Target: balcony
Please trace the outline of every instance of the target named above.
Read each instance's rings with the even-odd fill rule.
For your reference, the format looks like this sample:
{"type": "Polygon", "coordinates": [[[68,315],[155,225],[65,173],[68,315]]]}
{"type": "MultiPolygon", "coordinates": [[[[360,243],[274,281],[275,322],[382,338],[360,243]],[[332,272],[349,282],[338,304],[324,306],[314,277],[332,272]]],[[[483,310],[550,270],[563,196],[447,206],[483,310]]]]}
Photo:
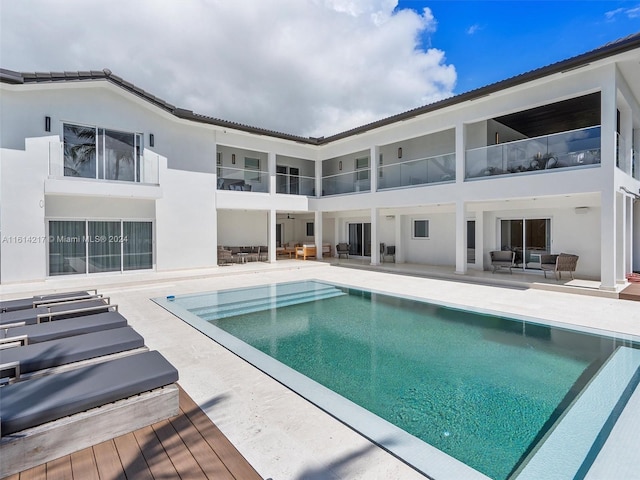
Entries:
{"type": "Polygon", "coordinates": [[[455,153],[448,154],[390,164],[379,167],[379,171],[378,190],[386,189],[455,181],[455,153]]]}
{"type": "Polygon", "coordinates": [[[95,150],[82,156],[65,154],[64,144],[60,142],[49,142],[49,178],[95,180],[110,182],[123,182],[136,184],[159,185],[159,155],[147,151],[144,155],[120,155],[118,151],[107,149],[99,153],[97,160],[95,150]]]}
{"type": "Polygon", "coordinates": [[[349,172],[322,177],[322,195],[325,196],[361,192],[366,192],[370,191],[370,169],[368,168],[349,172]]]}
{"type": "Polygon", "coordinates": [[[465,167],[465,179],[485,178],[489,176],[510,175],[525,173],[540,173],[553,169],[588,167],[600,164],[601,148],[601,132],[600,125],[566,132],[473,149],[466,150],[465,167]]]}
{"type": "Polygon", "coordinates": [[[217,167],[217,190],[245,191],[267,193],[269,188],[269,176],[268,172],[255,169],[247,169],[223,166],[225,167],[217,167]]]}

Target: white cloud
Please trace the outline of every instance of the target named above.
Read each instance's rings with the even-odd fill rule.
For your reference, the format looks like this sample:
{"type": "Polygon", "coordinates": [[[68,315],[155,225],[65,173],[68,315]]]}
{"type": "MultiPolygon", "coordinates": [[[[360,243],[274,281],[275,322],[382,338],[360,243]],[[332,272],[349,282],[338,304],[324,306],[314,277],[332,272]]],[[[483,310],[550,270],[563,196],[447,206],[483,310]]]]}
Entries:
{"type": "Polygon", "coordinates": [[[629,18],[629,19],[633,19],[640,18],[640,4],[633,7],[627,8],[619,8],[606,12],[605,13],[605,17],[609,20],[613,20],[619,15],[625,16],[629,18]]]}
{"type": "Polygon", "coordinates": [[[214,0],[164,1],[150,0],[94,2],[83,0],[26,0],[3,3],[0,36],[0,55],[2,67],[22,71],[83,70],[109,68],[116,74],[175,105],[207,115],[270,129],[304,135],[329,135],[450,96],[456,81],[455,67],[445,64],[444,52],[434,48],[422,49],[420,38],[436,29],[436,21],[430,11],[395,10],[397,0],[214,0]]]}
{"type": "Polygon", "coordinates": [[[480,25],[478,24],[474,24],[468,28],[466,32],[468,35],[472,35],[476,33],[477,31],[481,29],[480,25]]]}

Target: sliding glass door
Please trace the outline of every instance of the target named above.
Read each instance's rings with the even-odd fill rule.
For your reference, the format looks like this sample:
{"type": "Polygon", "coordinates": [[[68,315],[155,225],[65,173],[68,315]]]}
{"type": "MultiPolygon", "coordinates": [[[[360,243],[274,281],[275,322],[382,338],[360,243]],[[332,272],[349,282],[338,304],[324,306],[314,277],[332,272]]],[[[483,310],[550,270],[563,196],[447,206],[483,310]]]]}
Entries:
{"type": "Polygon", "coordinates": [[[152,221],[86,221],[53,221],[49,222],[49,276],[106,272],[118,272],[153,268],[153,242],[152,221]]]}
{"type": "Polygon", "coordinates": [[[356,256],[371,256],[371,223],[350,223],[348,226],[349,248],[349,254],[356,256]]]}
{"type": "Polygon", "coordinates": [[[519,267],[526,268],[540,268],[540,254],[550,253],[551,247],[551,220],[547,218],[543,219],[523,219],[501,220],[500,224],[501,228],[500,236],[501,240],[501,248],[504,250],[511,250],[516,252],[515,262],[519,267]]]}

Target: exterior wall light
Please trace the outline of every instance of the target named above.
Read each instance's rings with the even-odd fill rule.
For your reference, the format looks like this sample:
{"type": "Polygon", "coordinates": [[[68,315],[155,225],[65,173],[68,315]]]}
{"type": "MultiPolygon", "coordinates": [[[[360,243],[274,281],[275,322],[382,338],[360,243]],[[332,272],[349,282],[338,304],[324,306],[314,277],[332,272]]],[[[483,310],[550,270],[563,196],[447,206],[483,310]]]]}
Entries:
{"type": "Polygon", "coordinates": [[[149,136],[149,146],[154,148],[155,144],[154,134],[150,133],[149,136]]]}
{"type": "Polygon", "coordinates": [[[45,116],[45,130],[46,132],[50,132],[51,130],[51,117],[49,116],[45,116]]]}
{"type": "Polygon", "coordinates": [[[342,161],[339,161],[338,167],[341,172],[342,169],[342,161]]]}
{"type": "Polygon", "coordinates": [[[231,157],[232,164],[235,164],[236,162],[236,155],[234,154],[232,154],[231,157]]]}
{"type": "Polygon", "coordinates": [[[402,147],[399,147],[397,153],[398,158],[402,158],[402,147]]]}

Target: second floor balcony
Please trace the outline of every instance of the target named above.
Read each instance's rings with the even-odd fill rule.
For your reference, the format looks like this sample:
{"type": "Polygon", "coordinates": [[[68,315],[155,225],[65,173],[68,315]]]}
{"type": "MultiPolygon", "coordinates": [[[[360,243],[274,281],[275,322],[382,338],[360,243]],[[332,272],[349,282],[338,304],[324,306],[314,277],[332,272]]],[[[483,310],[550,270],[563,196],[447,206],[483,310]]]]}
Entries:
{"type": "Polygon", "coordinates": [[[146,150],[143,155],[138,154],[136,149],[115,149],[105,148],[96,150],[95,148],[86,148],[81,152],[73,149],[61,142],[49,142],[49,176],[54,178],[87,179],[155,185],[159,184],[159,155],[146,150]]]}
{"type": "Polygon", "coordinates": [[[573,168],[599,165],[601,161],[601,130],[600,126],[586,128],[539,137],[520,140],[507,143],[472,149],[466,151],[465,164],[465,179],[483,178],[490,176],[540,172],[552,169],[573,168]]]}
{"type": "Polygon", "coordinates": [[[413,186],[445,182],[451,182],[455,181],[455,153],[447,154],[385,165],[379,166],[378,189],[384,189],[413,186]]]}

